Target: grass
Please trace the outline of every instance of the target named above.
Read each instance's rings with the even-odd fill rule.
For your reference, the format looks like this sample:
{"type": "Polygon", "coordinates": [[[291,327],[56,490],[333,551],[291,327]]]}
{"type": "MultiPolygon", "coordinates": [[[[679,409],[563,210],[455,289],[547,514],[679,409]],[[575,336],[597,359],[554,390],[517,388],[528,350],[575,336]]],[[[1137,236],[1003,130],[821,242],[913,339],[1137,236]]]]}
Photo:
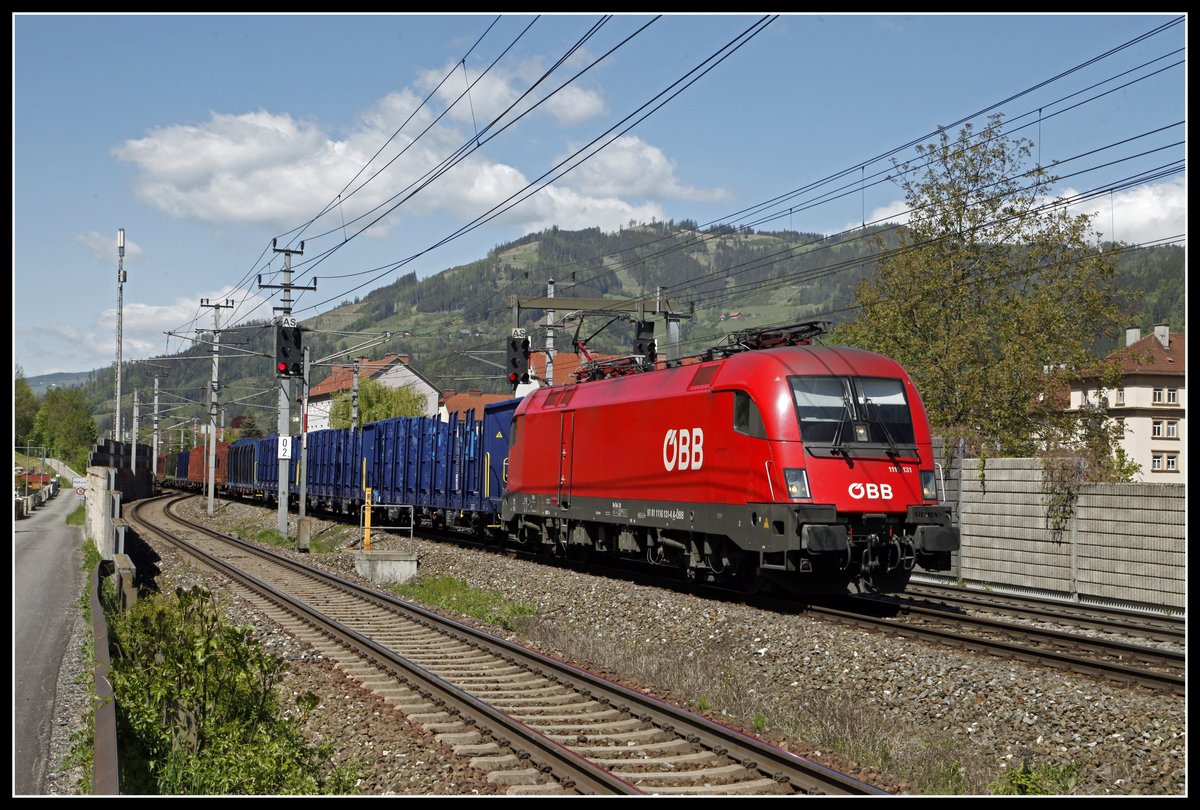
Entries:
{"type": "Polygon", "coordinates": [[[509,602],[496,593],[470,587],[465,580],[447,576],[442,576],[416,580],[410,583],[390,585],[390,589],[397,595],[450,610],[514,632],[523,618],[536,615],[536,608],[528,603],[509,602]]]}
{"type": "Polygon", "coordinates": [[[70,750],[61,764],[59,772],[66,772],[73,767],[80,767],[80,773],[76,788],[79,795],[91,794],[94,760],[95,718],[94,705],[96,700],[93,675],[95,663],[95,640],[92,635],[90,586],[91,582],[91,573],[99,563],[101,558],[93,543],[85,538],[83,542],[83,559],[82,566],[84,574],[82,591],[77,602],[83,617],[85,629],[85,641],[79,653],[80,663],[77,683],[85,686],[92,698],[93,707],[84,713],[82,726],[72,734],[70,750]]]}
{"type": "Polygon", "coordinates": [[[283,536],[276,530],[263,528],[249,523],[237,525],[233,533],[240,538],[282,548],[293,548],[295,544],[293,540],[283,536]]]}
{"type": "Polygon", "coordinates": [[[81,505],[66,516],[66,525],[73,526],[81,526],[85,525],[86,519],[86,505],[81,505]]]}

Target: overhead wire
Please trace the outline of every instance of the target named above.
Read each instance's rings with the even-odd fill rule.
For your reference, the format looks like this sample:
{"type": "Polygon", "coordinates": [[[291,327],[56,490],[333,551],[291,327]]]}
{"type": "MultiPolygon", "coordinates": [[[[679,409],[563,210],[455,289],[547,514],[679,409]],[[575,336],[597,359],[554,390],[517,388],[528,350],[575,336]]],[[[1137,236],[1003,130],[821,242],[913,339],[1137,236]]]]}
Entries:
{"type": "Polygon", "coordinates": [[[431,251],[475,229],[524,201],[592,157],[634,126],[659,109],[702,77],[756,35],[773,19],[764,17],[724,46],[667,88],[656,95],[588,143],[495,206],[423,250],[385,266],[382,272],[354,287],[308,308],[313,309],[363,288],[431,251]],[[597,143],[631,119],[639,116],[606,142],[588,153],[597,143]],[[671,90],[682,83],[681,87],[671,90]]]}
{"type": "MultiPolygon", "coordinates": [[[[427,105],[440,88],[453,74],[458,64],[464,61],[475,49],[492,29],[500,18],[499,15],[467,50],[438,84],[413,111],[408,118],[401,124],[375,153],[359,170],[321,211],[305,223],[282,235],[286,237],[290,234],[302,234],[307,227],[325,213],[340,199],[344,199],[345,192],[354,182],[398,135],[417,113],[427,105]]],[[[269,255],[269,249],[264,247],[258,258],[239,282],[233,287],[240,290],[243,284],[247,284],[247,289],[240,303],[243,303],[254,292],[248,285],[249,280],[265,256],[269,255]]],[[[520,40],[533,24],[531,21],[504,50],[501,55],[505,54],[520,40]]],[[[387,167],[386,165],[365,181],[347,197],[360,190],[377,177],[387,167]]],[[[410,144],[417,142],[424,133],[416,136],[410,144]]],[[[238,315],[238,310],[234,310],[234,316],[238,315]]],[[[494,61],[488,69],[495,65],[494,61]]],[[[285,238],[285,245],[289,243],[285,238]]],[[[449,110],[454,106],[450,105],[449,110]]]]}
{"type": "MultiPolygon", "coordinates": [[[[1181,17],[1162,25],[1155,29],[1134,39],[1095,57],[1055,76],[1031,87],[1021,92],[1008,97],[1007,99],[985,108],[971,116],[964,117],[954,124],[949,125],[954,126],[970,120],[975,117],[1012,100],[1020,97],[1049,84],[1059,79],[1064,77],[1100,60],[1134,44],[1158,33],[1180,23],[1183,18],[1181,17]]],[[[380,268],[376,268],[376,270],[383,269],[384,273],[376,278],[348,290],[335,297],[341,297],[345,295],[356,291],[372,281],[376,280],[386,274],[393,271],[414,258],[418,255],[422,255],[426,252],[440,246],[451,239],[455,238],[485,222],[505,211],[512,206],[524,201],[528,196],[518,198],[505,208],[494,214],[495,208],[481,216],[477,220],[467,224],[444,239],[436,243],[421,253],[400,261],[399,263],[391,263],[380,268]]],[[[923,140],[923,138],[918,138],[902,146],[881,154],[867,161],[857,164],[846,172],[852,171],[856,168],[864,167],[880,159],[894,155],[906,148],[907,148],[923,140]]],[[[760,212],[767,206],[778,205],[779,201],[787,201],[792,198],[790,195],[797,193],[802,190],[797,190],[784,195],[780,195],[780,196],[743,210],[745,212],[751,212],[756,211],[760,212]]],[[[781,213],[777,213],[775,214],[760,221],[762,222],[766,222],[784,215],[781,213]]],[[[555,167],[538,179],[539,180],[547,176],[562,165],[561,163],[555,167]]],[[[332,298],[308,308],[312,309],[334,300],[333,298],[332,298]]],[[[827,182],[831,179],[835,179],[846,173],[845,172],[830,176],[831,177],[822,182],[827,182]]],[[[351,276],[372,272],[370,269],[359,273],[347,274],[351,276]]],[[[544,185],[531,192],[532,194],[544,187],[544,185]]],[[[553,178],[550,182],[562,176],[561,174],[553,178]]],[[[1077,95],[1083,91],[1075,91],[1077,92],[1071,95],[1077,95]]],[[[862,186],[853,186],[856,190],[862,186]]],[[[812,202],[808,205],[813,205],[817,204],[816,202],[812,202]]],[[[683,248],[675,247],[671,249],[681,249],[683,248]]],[[[587,280],[586,280],[578,283],[587,283],[587,280]]],[[[527,188],[527,189],[535,184],[531,184],[527,188]]],[[[1093,88],[1099,85],[1092,85],[1093,88]]],[[[805,188],[811,188],[811,185],[805,188]]],[[[1104,81],[1112,81],[1108,79],[1104,81]]],[[[350,187],[348,183],[346,187],[350,187]]],[[[503,205],[506,203],[502,203],[499,205],[503,205]]],[[[570,172],[570,169],[565,170],[570,172]]],[[[196,321],[193,318],[193,323],[196,321]]],[[[535,180],[534,183],[539,182],[535,180]]],[[[1159,57],[1160,59],[1165,57],[1159,57]]],[[[1108,92],[1114,92],[1115,90],[1108,92]]],[[[1070,96],[1064,97],[1069,98],[1070,96]]]]}

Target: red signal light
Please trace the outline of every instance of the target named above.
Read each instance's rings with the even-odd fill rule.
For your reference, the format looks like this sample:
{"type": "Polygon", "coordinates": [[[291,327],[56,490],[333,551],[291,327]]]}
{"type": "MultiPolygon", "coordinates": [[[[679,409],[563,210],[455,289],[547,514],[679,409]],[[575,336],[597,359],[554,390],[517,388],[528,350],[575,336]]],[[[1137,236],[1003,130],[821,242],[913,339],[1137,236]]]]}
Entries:
{"type": "Polygon", "coordinates": [[[283,362],[279,362],[277,365],[277,372],[282,375],[287,373],[287,368],[288,370],[287,364],[283,362]]]}

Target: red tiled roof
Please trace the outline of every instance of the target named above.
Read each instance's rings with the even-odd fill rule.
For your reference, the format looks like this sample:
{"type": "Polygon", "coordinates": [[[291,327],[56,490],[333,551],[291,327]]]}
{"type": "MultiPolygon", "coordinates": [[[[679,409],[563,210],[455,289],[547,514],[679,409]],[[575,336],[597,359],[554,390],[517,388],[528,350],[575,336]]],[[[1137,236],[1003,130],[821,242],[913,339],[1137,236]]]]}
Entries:
{"type": "Polygon", "coordinates": [[[1124,374],[1148,374],[1185,376],[1186,366],[1186,349],[1185,332],[1170,332],[1168,339],[1168,347],[1164,348],[1156,335],[1152,334],[1142,338],[1131,345],[1113,352],[1110,357],[1120,360],[1124,374]]]}
{"type": "MultiPolygon", "coordinates": [[[[353,386],[353,365],[336,367],[326,379],[311,388],[309,392],[310,399],[321,396],[351,390],[353,386]]],[[[376,376],[390,368],[397,362],[407,363],[407,358],[394,354],[390,354],[379,360],[375,361],[368,360],[359,363],[359,373],[360,379],[376,376]]]]}
{"type": "MultiPolygon", "coordinates": [[[[554,361],[554,385],[560,385],[575,382],[575,373],[580,367],[581,357],[573,352],[563,352],[555,354],[554,361]]],[[[545,379],[546,359],[543,353],[539,352],[531,355],[531,369],[537,377],[545,379]]],[[[619,355],[597,354],[593,353],[590,358],[594,361],[613,359],[619,355]]]]}
{"type": "Polygon", "coordinates": [[[482,419],[486,405],[511,399],[511,395],[484,393],[480,391],[473,391],[461,392],[447,391],[444,396],[442,404],[450,414],[458,413],[463,414],[473,410],[477,419],[482,419]]]}

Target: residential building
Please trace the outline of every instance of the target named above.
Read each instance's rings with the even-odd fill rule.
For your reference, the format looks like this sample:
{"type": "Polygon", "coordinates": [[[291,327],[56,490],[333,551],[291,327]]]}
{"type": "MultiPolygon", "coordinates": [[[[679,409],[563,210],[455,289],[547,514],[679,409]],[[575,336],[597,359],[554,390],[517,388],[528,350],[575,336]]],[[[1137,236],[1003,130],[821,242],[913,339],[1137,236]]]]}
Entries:
{"type": "Polygon", "coordinates": [[[426,400],[422,415],[428,416],[437,415],[441,391],[409,365],[409,356],[390,354],[379,360],[374,361],[362,356],[354,364],[337,366],[329,376],[311,388],[307,410],[308,432],[330,428],[330,414],[334,397],[338,394],[352,392],[356,367],[360,382],[367,377],[388,387],[395,388],[411,385],[426,400]]]}
{"type": "Polygon", "coordinates": [[[1121,364],[1122,377],[1118,387],[1113,390],[1099,389],[1094,381],[1071,386],[1070,409],[1075,410],[1107,400],[1107,414],[1121,426],[1123,438],[1120,444],[1129,458],[1142,467],[1137,480],[1149,483],[1181,483],[1186,481],[1186,345],[1184,332],[1171,333],[1168,324],[1158,324],[1152,334],[1142,337],[1139,327],[1126,329],[1126,346],[1109,356],[1121,364]]]}

